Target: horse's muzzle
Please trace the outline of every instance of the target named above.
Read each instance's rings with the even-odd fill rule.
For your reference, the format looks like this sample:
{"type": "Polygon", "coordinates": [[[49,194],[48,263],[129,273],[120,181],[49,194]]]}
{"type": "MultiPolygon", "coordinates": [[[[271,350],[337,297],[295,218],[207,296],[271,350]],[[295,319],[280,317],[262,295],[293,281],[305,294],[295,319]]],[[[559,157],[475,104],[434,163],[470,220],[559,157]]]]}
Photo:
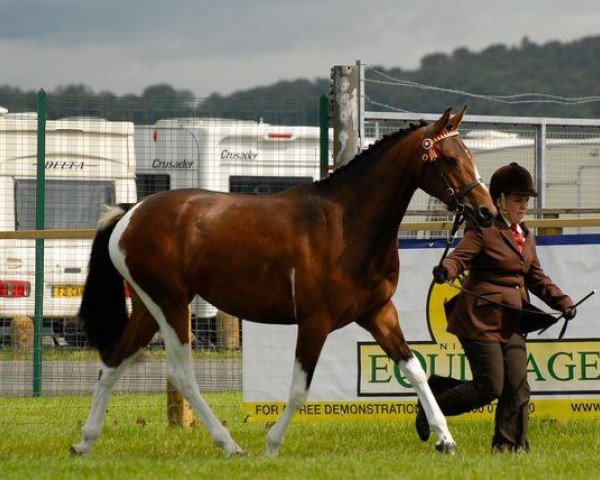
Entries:
{"type": "Polygon", "coordinates": [[[489,207],[483,206],[472,207],[467,205],[465,207],[465,218],[468,223],[478,226],[483,227],[491,227],[495,214],[489,207]]]}

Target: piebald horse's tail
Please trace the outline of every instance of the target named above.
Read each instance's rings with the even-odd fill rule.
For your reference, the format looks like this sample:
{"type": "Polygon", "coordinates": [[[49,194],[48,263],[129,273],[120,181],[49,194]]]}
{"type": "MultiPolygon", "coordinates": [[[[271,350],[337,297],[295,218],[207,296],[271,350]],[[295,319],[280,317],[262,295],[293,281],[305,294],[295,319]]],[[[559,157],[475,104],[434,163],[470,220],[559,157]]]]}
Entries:
{"type": "Polygon", "coordinates": [[[106,211],[99,221],[99,227],[94,238],[92,246],[87,279],[84,288],[82,300],[78,316],[82,322],[90,344],[98,349],[101,354],[107,350],[121,335],[128,320],[126,306],[124,280],[112,262],[109,253],[109,240],[117,223],[133,205],[129,204],[122,204],[115,206],[107,206],[106,211]]]}

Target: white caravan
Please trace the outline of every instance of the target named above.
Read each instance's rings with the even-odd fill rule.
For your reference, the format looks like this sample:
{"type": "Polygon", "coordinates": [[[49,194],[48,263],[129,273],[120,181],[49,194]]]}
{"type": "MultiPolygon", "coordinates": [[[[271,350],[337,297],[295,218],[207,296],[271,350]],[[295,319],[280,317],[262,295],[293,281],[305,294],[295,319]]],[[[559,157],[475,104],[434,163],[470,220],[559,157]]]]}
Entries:
{"type": "MultiPolygon", "coordinates": [[[[134,141],[134,125],[130,122],[114,122],[101,119],[84,117],[46,121],[45,179],[45,229],[95,229],[103,204],[134,203],[136,199],[134,141]]],[[[0,231],[31,230],[36,228],[37,116],[35,112],[23,113],[9,113],[3,108],[0,113],[0,231]]],[[[54,324],[54,342],[64,344],[64,331],[58,332],[58,327],[67,325],[72,333],[76,330],[73,322],[53,321],[59,319],[73,319],[78,310],[89,259],[91,240],[77,239],[44,240],[44,297],[45,343],[52,334],[48,329],[54,324]]],[[[35,288],[35,240],[0,240],[0,317],[6,330],[9,320],[17,316],[33,317],[35,288]]]]}
{"type": "MultiPolygon", "coordinates": [[[[320,178],[320,131],[319,127],[274,125],[260,122],[212,118],[176,118],[161,120],[150,126],[136,126],[135,140],[138,195],[140,199],[149,194],[164,190],[187,188],[203,188],[217,191],[256,194],[268,194],[275,193],[300,183],[312,182],[320,178]]],[[[200,300],[193,303],[192,314],[200,318],[213,317],[217,310],[206,302],[200,300]]]]}

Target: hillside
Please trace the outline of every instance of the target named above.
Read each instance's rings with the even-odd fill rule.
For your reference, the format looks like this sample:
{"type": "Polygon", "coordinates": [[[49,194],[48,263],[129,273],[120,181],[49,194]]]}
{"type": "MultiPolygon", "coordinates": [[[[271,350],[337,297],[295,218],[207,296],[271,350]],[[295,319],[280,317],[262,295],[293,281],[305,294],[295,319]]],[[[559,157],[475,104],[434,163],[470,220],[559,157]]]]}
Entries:
{"type": "MultiPolygon", "coordinates": [[[[433,53],[424,57],[419,68],[415,70],[369,66],[366,70],[366,92],[369,99],[399,109],[418,112],[439,112],[447,106],[468,105],[470,114],[546,116],[584,118],[600,118],[600,101],[567,105],[552,103],[550,98],[543,98],[543,103],[517,103],[509,104],[461,95],[405,86],[381,84],[373,81],[396,79],[476,94],[495,95],[512,95],[532,92],[569,97],[600,96],[600,35],[566,43],[554,42],[538,45],[524,38],[518,48],[495,44],[479,52],[474,52],[462,47],[449,54],[433,53]]],[[[241,91],[225,96],[214,94],[198,100],[191,91],[176,89],[169,85],[154,85],[145,89],[142,95],[115,95],[109,92],[96,93],[82,85],[71,85],[48,93],[49,114],[51,118],[73,115],[96,115],[111,119],[127,119],[142,123],[151,123],[157,119],[172,116],[218,116],[253,119],[285,124],[318,124],[318,97],[329,92],[330,80],[326,71],[322,78],[314,80],[299,79],[241,91]]],[[[24,92],[15,86],[0,86],[0,104],[12,111],[35,110],[35,92],[24,92]]],[[[376,104],[367,102],[367,108],[371,110],[386,110],[376,104]]]]}

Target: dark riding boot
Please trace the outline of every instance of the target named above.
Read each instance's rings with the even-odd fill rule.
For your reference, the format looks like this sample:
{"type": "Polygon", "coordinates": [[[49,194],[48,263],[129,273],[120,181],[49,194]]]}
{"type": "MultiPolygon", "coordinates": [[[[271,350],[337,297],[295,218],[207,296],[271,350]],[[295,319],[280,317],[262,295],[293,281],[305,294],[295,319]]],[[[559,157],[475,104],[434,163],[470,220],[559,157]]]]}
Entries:
{"type": "MultiPolygon", "coordinates": [[[[436,375],[432,375],[428,380],[428,383],[437,402],[437,397],[445,391],[453,388],[463,383],[464,382],[451,377],[444,377],[436,375]]],[[[415,427],[419,438],[423,441],[428,441],[430,434],[430,427],[424,410],[419,400],[417,408],[417,414],[415,422],[415,427]]]]}

